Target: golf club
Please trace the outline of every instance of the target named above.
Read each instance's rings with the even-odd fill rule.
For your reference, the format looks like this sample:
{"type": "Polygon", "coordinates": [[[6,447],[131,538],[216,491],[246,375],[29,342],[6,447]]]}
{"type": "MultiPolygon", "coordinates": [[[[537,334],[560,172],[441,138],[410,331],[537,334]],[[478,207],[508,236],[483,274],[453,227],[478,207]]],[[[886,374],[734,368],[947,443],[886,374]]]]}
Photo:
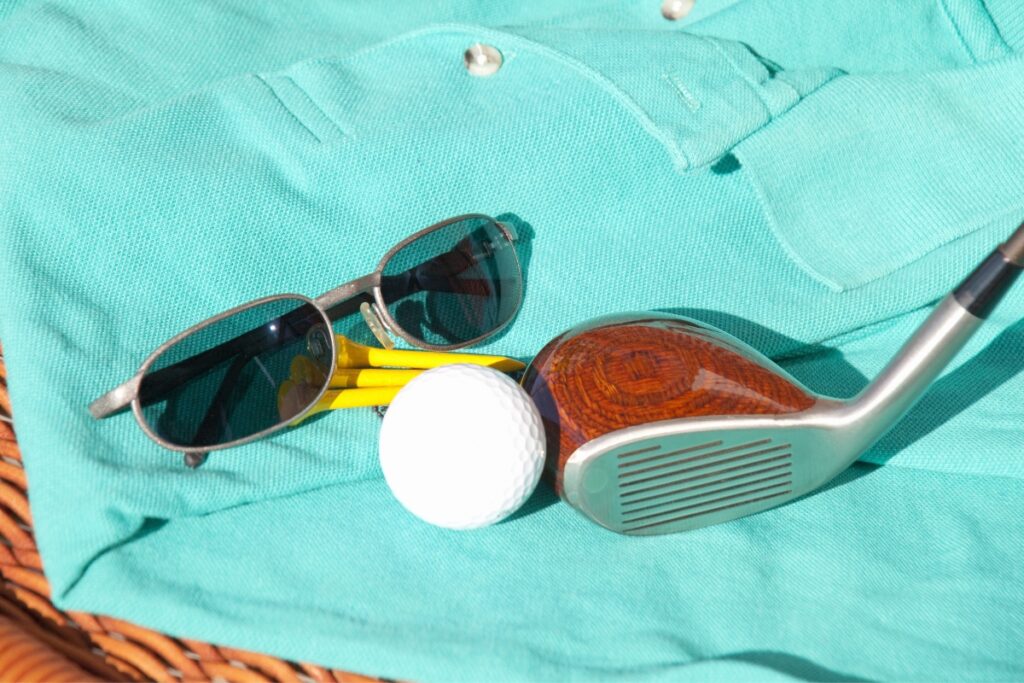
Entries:
{"type": "Polygon", "coordinates": [[[981,325],[1024,268],[1024,224],[949,295],[945,297],[879,376],[853,399],[841,400],[817,395],[801,385],[771,360],[728,334],[700,322],[664,314],[633,314],[602,318],[572,329],[549,342],[528,368],[522,384],[538,406],[544,419],[548,452],[547,467],[560,496],[588,518],[616,532],[634,535],[670,534],[724,522],[776,507],[818,489],[843,471],[903,417],[981,325]]]}

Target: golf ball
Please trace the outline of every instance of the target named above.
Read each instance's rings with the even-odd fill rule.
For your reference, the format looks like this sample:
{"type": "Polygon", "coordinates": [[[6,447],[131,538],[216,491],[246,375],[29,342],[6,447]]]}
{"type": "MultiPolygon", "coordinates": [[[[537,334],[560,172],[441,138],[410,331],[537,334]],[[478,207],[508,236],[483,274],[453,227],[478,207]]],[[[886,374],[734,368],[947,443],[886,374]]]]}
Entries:
{"type": "Polygon", "coordinates": [[[525,391],[511,378],[493,369],[476,365],[456,364],[431,369],[410,381],[395,397],[385,415],[380,432],[379,455],[384,477],[397,500],[410,512],[433,525],[454,529],[472,529],[499,522],[520,507],[533,492],[541,474],[545,457],[545,439],[540,413],[525,391]]]}

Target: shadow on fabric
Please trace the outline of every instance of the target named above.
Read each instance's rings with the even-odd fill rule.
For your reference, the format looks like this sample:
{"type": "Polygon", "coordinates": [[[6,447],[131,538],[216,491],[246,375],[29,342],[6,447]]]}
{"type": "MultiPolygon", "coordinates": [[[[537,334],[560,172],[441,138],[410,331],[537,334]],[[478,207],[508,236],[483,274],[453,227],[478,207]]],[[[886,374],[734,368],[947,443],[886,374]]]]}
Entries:
{"type": "Polygon", "coordinates": [[[846,682],[856,683],[870,680],[847,673],[835,671],[822,666],[808,659],[786,653],[771,651],[745,651],[706,659],[701,661],[733,661],[751,664],[780,673],[801,680],[825,683],[833,683],[846,682]]]}
{"type": "Polygon", "coordinates": [[[982,351],[952,372],[936,382],[921,399],[911,412],[915,419],[905,421],[881,439],[876,448],[886,455],[883,460],[888,461],[902,450],[934,431],[984,397],[1021,373],[1024,368],[1024,355],[1018,351],[1024,347],[1024,321],[1020,321],[1002,332],[982,351]]]}

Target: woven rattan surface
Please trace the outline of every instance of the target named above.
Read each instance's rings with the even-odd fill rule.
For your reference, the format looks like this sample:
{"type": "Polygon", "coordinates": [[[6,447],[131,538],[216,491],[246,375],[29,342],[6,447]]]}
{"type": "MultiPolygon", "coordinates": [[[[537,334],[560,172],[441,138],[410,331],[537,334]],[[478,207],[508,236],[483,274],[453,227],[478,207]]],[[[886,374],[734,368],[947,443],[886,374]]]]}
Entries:
{"type": "MultiPolygon", "coordinates": [[[[185,639],[170,637],[114,618],[77,612],[61,612],[49,601],[49,588],[35,543],[29,501],[28,485],[14,429],[6,422],[0,421],[0,592],[0,618],[5,618],[21,632],[44,644],[88,672],[105,680],[128,681],[195,681],[220,680],[244,683],[275,681],[294,683],[314,681],[318,683],[369,681],[378,680],[312,665],[284,661],[272,657],[185,639]]],[[[11,416],[12,408],[7,390],[6,368],[0,356],[0,412],[11,416]]]]}

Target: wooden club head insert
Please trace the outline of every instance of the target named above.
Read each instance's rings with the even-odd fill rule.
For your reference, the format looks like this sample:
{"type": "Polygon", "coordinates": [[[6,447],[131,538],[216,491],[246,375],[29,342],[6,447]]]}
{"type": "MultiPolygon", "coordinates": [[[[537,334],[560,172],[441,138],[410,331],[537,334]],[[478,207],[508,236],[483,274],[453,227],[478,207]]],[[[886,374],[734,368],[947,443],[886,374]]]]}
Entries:
{"type": "Polygon", "coordinates": [[[796,413],[808,409],[818,400],[764,356],[724,332],[692,320],[667,314],[640,313],[600,317],[557,336],[540,351],[526,371],[522,384],[538,406],[544,422],[547,440],[547,472],[561,496],[563,471],[567,460],[581,445],[597,437],[622,428],[657,421],[686,417],[796,413]]]}

